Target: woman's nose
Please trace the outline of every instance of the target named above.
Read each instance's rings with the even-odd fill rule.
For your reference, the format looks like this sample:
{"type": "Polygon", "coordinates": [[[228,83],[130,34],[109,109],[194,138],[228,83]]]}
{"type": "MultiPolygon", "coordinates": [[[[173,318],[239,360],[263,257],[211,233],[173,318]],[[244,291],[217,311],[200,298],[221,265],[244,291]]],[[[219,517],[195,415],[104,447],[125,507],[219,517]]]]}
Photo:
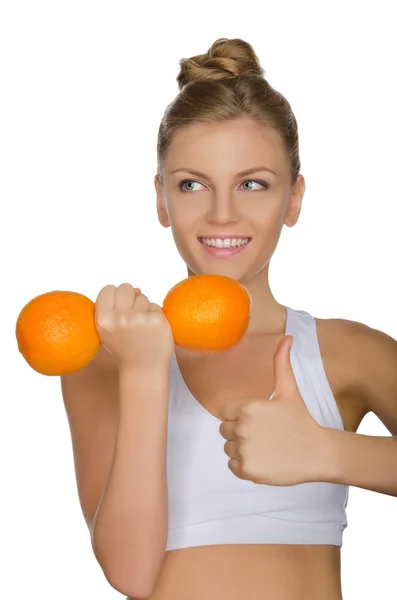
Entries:
{"type": "Polygon", "coordinates": [[[215,223],[224,224],[237,221],[238,219],[238,213],[237,213],[233,197],[229,194],[221,194],[213,197],[211,204],[209,208],[207,217],[209,221],[215,223]]]}

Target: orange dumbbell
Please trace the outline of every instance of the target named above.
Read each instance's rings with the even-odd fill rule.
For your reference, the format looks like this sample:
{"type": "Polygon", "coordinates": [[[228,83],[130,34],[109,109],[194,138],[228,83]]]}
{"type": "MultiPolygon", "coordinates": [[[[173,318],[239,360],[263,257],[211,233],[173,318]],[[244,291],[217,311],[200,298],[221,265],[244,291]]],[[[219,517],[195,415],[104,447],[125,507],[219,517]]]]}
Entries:
{"type": "MultiPolygon", "coordinates": [[[[35,297],[23,308],[18,317],[16,325],[16,336],[19,350],[29,365],[40,374],[57,376],[69,374],[77,371],[89,363],[95,356],[101,344],[95,324],[95,304],[84,295],[69,291],[52,291],[35,297]]],[[[199,351],[218,351],[227,349],[238,343],[248,327],[251,303],[251,299],[245,287],[229,277],[208,274],[192,276],[175,285],[165,297],[162,308],[171,326],[175,343],[180,346],[199,351]]]]}

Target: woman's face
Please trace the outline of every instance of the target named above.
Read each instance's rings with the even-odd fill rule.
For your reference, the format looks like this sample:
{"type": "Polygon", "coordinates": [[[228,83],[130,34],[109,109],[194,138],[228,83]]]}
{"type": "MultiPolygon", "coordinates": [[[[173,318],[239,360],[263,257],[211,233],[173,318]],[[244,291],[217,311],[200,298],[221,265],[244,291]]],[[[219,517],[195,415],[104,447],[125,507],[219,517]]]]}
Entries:
{"type": "MultiPolygon", "coordinates": [[[[267,265],[275,250],[284,224],[290,227],[297,223],[304,191],[304,179],[300,174],[294,188],[290,182],[290,169],[278,132],[262,127],[247,117],[233,121],[189,125],[176,131],[163,164],[163,186],[155,178],[158,218],[163,227],[171,227],[177,249],[188,268],[193,274],[212,273],[228,276],[243,282],[254,276],[267,265]],[[225,235],[233,239],[249,238],[249,242],[238,252],[226,257],[208,251],[203,239],[216,239],[225,235]],[[253,172],[243,174],[247,169],[253,172]]],[[[231,241],[232,246],[241,242],[231,241]]]]}

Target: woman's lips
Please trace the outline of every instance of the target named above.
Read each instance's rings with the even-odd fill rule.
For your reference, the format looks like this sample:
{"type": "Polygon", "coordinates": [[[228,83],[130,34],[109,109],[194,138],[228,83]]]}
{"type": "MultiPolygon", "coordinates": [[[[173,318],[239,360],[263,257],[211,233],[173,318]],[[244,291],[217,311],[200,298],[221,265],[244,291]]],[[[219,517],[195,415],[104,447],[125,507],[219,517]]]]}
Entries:
{"type": "Polygon", "coordinates": [[[250,243],[251,239],[249,239],[247,243],[239,246],[233,247],[220,248],[212,246],[209,246],[205,244],[199,239],[200,244],[207,253],[214,257],[221,258],[227,258],[235,255],[243,251],[250,243]]]}

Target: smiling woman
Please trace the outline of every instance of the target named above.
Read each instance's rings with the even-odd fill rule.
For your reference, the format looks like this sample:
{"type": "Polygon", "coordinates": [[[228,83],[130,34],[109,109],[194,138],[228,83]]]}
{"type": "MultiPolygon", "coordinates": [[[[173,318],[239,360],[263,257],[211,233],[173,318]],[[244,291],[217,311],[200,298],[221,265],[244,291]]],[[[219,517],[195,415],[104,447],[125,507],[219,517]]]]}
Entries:
{"type": "Polygon", "coordinates": [[[393,479],[397,462],[396,444],[355,434],[360,421],[371,409],[389,424],[397,423],[395,351],[396,343],[388,337],[373,335],[365,325],[337,319],[323,320],[276,302],[269,284],[269,265],[284,227],[297,224],[306,185],[300,167],[297,123],[288,101],[268,83],[251,45],[240,39],[218,39],[205,54],[180,61],[179,94],[167,108],[159,128],[157,172],[154,179],[159,223],[169,229],[189,276],[205,274],[225,275],[243,284],[251,296],[250,322],[241,342],[224,352],[194,352],[174,344],[163,311],[127,286],[100,292],[97,309],[108,311],[104,323],[124,323],[104,333],[107,347],[118,359],[104,353],[85,372],[62,383],[72,429],[80,493],[97,560],[114,588],[133,599],[168,600],[273,600],[342,600],[340,550],[347,522],[346,511],[350,483],[397,496],[393,479]],[[106,440],[95,435],[90,405],[103,408],[95,413],[106,440]],[[373,355],[382,357],[382,364],[372,360],[373,355]]]}

